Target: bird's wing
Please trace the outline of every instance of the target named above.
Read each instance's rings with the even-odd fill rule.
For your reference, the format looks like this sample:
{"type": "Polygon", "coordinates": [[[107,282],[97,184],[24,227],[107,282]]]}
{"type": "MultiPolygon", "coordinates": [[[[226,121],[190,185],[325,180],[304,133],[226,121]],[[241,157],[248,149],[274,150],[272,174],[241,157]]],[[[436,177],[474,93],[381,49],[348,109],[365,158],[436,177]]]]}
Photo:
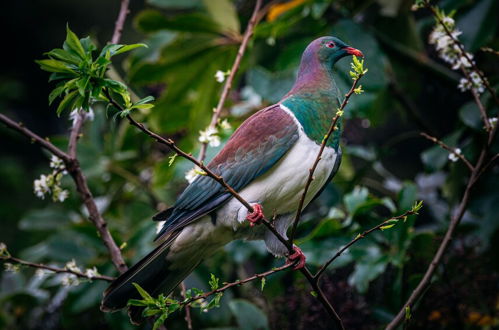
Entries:
{"type": "MultiPolygon", "coordinates": [[[[229,185],[237,191],[241,190],[256,178],[263,174],[273,166],[291,147],[298,140],[298,127],[291,115],[285,111],[278,105],[273,105],[258,112],[246,120],[234,133],[223,148],[208,165],[208,168],[218,175],[222,176],[229,185]]],[[[156,215],[153,220],[166,220],[162,229],[158,234],[158,238],[175,231],[187,225],[217,208],[227,201],[231,196],[221,185],[208,176],[198,176],[184,191],[179,197],[173,207],[156,215]]]]}

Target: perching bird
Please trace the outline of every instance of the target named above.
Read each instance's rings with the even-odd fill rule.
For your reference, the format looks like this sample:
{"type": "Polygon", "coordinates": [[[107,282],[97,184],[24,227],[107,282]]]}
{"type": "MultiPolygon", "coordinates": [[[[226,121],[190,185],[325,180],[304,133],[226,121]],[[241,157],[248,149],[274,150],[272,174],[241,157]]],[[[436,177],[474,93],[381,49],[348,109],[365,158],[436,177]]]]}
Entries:
{"type": "MultiPolygon", "coordinates": [[[[263,226],[253,227],[261,219],[262,213],[275,217],[274,225],[280,234],[286,238],[286,232],[293,220],[306,183],[309,171],[318,153],[322,141],[339,106],[339,91],[333,78],[333,66],[340,59],[348,55],[363,56],[359,50],[350,47],[336,37],[322,37],[311,42],[303,53],[297,79],[291,90],[276,104],[259,111],[247,119],[235,132],[224,147],[208,165],[209,169],[220,176],[254,207],[254,212],[249,215],[246,208],[220,185],[208,176],[198,176],[183,192],[172,207],[156,215],[153,220],[166,220],[156,239],[163,241],[160,245],[111,284],[104,294],[101,310],[112,311],[126,307],[128,299],[140,297],[132,283],[137,283],[153,296],[163,293],[167,295],[203,261],[229,242],[238,239],[264,239],[267,249],[276,256],[286,256],[287,250],[281,242],[263,226]]],[[[316,170],[305,201],[305,206],[321,192],[337,171],[341,160],[340,143],[341,121],[328,142],[316,170]]],[[[305,257],[299,248],[295,246],[295,253],[287,256],[299,268],[305,265],[305,257]]],[[[132,319],[141,317],[135,310],[132,314],[132,319]]]]}

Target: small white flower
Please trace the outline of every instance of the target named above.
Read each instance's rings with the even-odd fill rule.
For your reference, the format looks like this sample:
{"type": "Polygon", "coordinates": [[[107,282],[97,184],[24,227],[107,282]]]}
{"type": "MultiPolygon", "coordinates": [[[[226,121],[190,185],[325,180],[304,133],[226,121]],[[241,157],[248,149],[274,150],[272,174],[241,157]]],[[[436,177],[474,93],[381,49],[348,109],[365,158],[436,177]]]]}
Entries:
{"type": "Polygon", "coordinates": [[[47,176],[42,174],[39,179],[35,180],[34,183],[34,192],[36,196],[42,199],[44,199],[46,192],[47,194],[50,190],[48,177],[47,176]]]}
{"type": "Polygon", "coordinates": [[[226,74],[222,71],[221,70],[217,70],[214,76],[217,82],[221,83],[224,82],[226,74]]]}
{"type": "Polygon", "coordinates": [[[205,131],[200,131],[199,142],[204,143],[208,143],[210,146],[215,147],[219,146],[221,142],[219,137],[217,128],[212,127],[208,127],[205,131]]]}
{"type": "Polygon", "coordinates": [[[232,127],[230,123],[229,123],[227,119],[225,119],[220,122],[220,127],[224,130],[230,130],[232,127]]]}
{"type": "Polygon", "coordinates": [[[448,28],[452,29],[454,27],[455,23],[454,19],[448,16],[444,16],[442,20],[442,21],[448,28]]]}
{"type": "Polygon", "coordinates": [[[76,263],[74,259],[72,259],[72,260],[66,263],[65,268],[71,271],[76,272],[81,272],[80,268],[76,265],[76,263]]]}
{"type": "Polygon", "coordinates": [[[453,162],[455,162],[459,160],[458,154],[459,156],[461,153],[461,149],[459,148],[455,148],[453,153],[449,153],[448,159],[453,162]]]}
{"type": "MultiPolygon", "coordinates": [[[[488,118],[488,121],[491,127],[495,127],[498,121],[498,118],[496,117],[491,117],[493,118],[488,118]]],[[[1,252],[1,247],[0,250],[1,252]]]]}
{"type": "Polygon", "coordinates": [[[92,268],[87,268],[85,271],[85,275],[90,279],[100,275],[100,274],[96,268],[95,266],[92,268]]]}
{"type": "Polygon", "coordinates": [[[49,166],[54,169],[57,170],[61,170],[65,168],[63,161],[58,157],[52,154],[49,166]]]}
{"type": "Polygon", "coordinates": [[[84,120],[86,120],[93,121],[95,116],[92,108],[91,108],[87,111],[86,111],[79,109],[75,109],[70,113],[69,118],[72,122],[72,124],[73,128],[75,124],[78,117],[79,116],[77,116],[79,112],[83,115],[84,120]]]}
{"type": "Polygon", "coordinates": [[[57,200],[60,202],[64,202],[64,200],[68,198],[69,192],[66,190],[62,190],[58,193],[57,198],[57,200]]]}
{"type": "Polygon", "coordinates": [[[64,274],[61,279],[61,283],[62,285],[67,287],[70,286],[76,286],[80,284],[80,282],[79,280],[75,275],[71,274],[64,274]]]}
{"type": "Polygon", "coordinates": [[[189,182],[187,183],[192,183],[194,180],[198,175],[196,168],[192,168],[192,169],[185,173],[185,179],[189,182]]]}

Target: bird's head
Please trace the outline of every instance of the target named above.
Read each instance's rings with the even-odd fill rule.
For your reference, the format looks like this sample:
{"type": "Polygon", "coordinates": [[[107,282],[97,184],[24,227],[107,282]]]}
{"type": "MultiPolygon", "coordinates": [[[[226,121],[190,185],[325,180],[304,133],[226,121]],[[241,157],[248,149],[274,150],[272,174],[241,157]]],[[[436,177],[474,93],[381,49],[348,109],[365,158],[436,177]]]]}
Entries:
{"type": "Polygon", "coordinates": [[[340,59],[344,57],[349,55],[353,55],[363,57],[362,52],[355,48],[351,47],[339,39],[335,37],[328,36],[319,38],[310,43],[305,51],[304,56],[317,56],[318,61],[331,67],[340,59]]]}

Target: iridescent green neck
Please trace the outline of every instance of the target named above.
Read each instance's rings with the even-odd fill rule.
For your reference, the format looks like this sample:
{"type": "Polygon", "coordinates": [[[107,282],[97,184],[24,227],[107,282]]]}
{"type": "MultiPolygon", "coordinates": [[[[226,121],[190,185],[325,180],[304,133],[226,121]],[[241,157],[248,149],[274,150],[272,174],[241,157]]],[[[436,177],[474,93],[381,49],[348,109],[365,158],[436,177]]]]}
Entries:
{"type": "MultiPolygon", "coordinates": [[[[302,126],[307,136],[318,144],[321,144],[325,136],[340,105],[339,97],[339,91],[332,77],[332,72],[326,69],[322,76],[317,74],[315,83],[298,86],[290,91],[281,103],[288,108],[295,116],[302,126]]],[[[328,141],[327,146],[332,147],[337,150],[342,132],[342,120],[341,117],[337,124],[338,128],[333,134],[328,141]]]]}

